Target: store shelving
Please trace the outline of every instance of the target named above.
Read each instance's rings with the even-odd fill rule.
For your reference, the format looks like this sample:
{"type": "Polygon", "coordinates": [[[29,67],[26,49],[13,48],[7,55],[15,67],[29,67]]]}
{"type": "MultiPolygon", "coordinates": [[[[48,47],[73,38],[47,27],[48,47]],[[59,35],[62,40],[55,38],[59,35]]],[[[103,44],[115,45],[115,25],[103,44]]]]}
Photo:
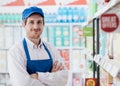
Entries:
{"type": "Polygon", "coordinates": [[[91,23],[94,18],[98,18],[101,14],[106,13],[119,13],[120,11],[119,6],[120,8],[120,0],[110,0],[108,3],[94,13],[94,15],[90,18],[89,19],[86,23],[83,24],[83,28],[84,27],[91,23]]]}
{"type": "MultiPolygon", "coordinates": [[[[112,77],[113,80],[112,80],[112,84],[116,85],[114,86],[119,86],[119,84],[116,84],[120,82],[120,66],[119,59],[114,59],[110,59],[110,56],[107,54],[113,55],[113,57],[115,56],[115,58],[118,58],[114,55],[112,54],[113,48],[111,48],[112,50],[111,49],[109,53],[105,51],[110,49],[107,49],[103,52],[105,52],[105,55],[101,55],[101,53],[97,52],[99,53],[95,53],[94,59],[93,62],[94,60],[97,64],[97,68],[98,67],[100,66],[100,70],[99,74],[101,78],[100,77],[100,81],[103,85],[101,86],[109,86],[107,85],[111,83],[110,81],[109,83],[110,78],[112,77]],[[106,75],[109,77],[105,79],[107,80],[106,82],[106,83],[101,79],[104,78],[101,76],[106,75]],[[97,56],[97,54],[99,55],[101,56],[97,56]],[[107,83],[108,81],[108,84],[106,84],[107,83]]],[[[120,8],[119,10],[120,6],[120,0],[110,0],[109,3],[97,11],[92,18],[90,18],[88,22],[84,25],[82,26],[85,27],[86,27],[90,24],[94,22],[94,20],[101,21],[99,20],[101,15],[105,13],[108,14],[108,13],[112,13],[119,14],[120,12],[120,8]]],[[[106,39],[107,40],[103,40],[107,42],[109,41],[111,45],[110,46],[106,45],[109,46],[104,48],[108,48],[113,47],[116,47],[114,46],[113,45],[110,40],[106,39]]],[[[101,32],[97,34],[101,35],[103,33],[101,32]]],[[[119,50],[116,48],[113,49],[117,51],[119,50]]],[[[103,41],[101,41],[101,36],[100,38],[100,42],[102,43],[103,41]]],[[[97,25],[95,28],[97,28],[96,30],[98,29],[97,25]]],[[[111,34],[109,33],[104,33],[107,34],[111,34]]],[[[100,29],[101,29],[100,25],[99,28],[100,29]]],[[[98,22],[95,23],[99,24],[98,22]]],[[[101,47],[101,44],[100,45],[101,47]]]]}
{"type": "MultiPolygon", "coordinates": [[[[115,59],[112,60],[98,57],[97,59],[99,59],[99,61],[95,60],[98,64],[101,64],[99,65],[114,77],[116,78],[120,78],[119,72],[120,74],[120,69],[119,64],[120,66],[119,62],[114,60],[115,59]]],[[[120,8],[120,0],[112,0],[107,4],[109,5],[105,6],[104,10],[102,10],[96,13],[95,16],[96,18],[98,15],[98,18],[101,14],[106,13],[113,13],[118,14],[120,11],[119,6],[120,8]]]]}
{"type": "Polygon", "coordinates": [[[110,0],[104,7],[100,9],[95,13],[93,18],[99,17],[101,14],[106,13],[115,12],[113,13],[119,12],[116,10],[119,10],[118,5],[120,4],[120,0],[110,0]]]}
{"type": "Polygon", "coordinates": [[[109,58],[107,57],[103,57],[99,55],[97,55],[94,57],[94,61],[98,64],[105,70],[114,77],[120,78],[120,74],[119,76],[120,72],[120,66],[119,68],[120,64],[120,63],[114,60],[107,59],[109,58]],[[112,70],[111,71],[111,69],[112,69],[112,70]]]}

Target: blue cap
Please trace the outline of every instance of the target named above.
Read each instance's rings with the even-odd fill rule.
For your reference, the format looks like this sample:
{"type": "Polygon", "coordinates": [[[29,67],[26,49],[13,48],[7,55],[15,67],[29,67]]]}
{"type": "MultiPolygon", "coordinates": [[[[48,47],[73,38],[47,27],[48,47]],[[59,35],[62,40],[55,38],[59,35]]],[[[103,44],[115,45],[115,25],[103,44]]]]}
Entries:
{"type": "Polygon", "coordinates": [[[44,19],[44,14],[41,8],[39,8],[35,6],[32,7],[26,8],[22,13],[22,20],[23,20],[29,17],[31,14],[36,13],[40,14],[44,19]]]}

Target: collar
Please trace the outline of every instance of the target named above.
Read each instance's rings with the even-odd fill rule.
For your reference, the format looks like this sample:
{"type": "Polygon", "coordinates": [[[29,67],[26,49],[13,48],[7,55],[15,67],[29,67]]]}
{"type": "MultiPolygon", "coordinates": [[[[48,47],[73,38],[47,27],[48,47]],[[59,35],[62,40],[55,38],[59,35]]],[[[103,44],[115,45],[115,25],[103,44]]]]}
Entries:
{"type": "Polygon", "coordinates": [[[36,45],[30,40],[26,37],[25,38],[28,46],[29,45],[32,49],[41,48],[42,44],[42,39],[39,45],[38,46],[36,45]]]}

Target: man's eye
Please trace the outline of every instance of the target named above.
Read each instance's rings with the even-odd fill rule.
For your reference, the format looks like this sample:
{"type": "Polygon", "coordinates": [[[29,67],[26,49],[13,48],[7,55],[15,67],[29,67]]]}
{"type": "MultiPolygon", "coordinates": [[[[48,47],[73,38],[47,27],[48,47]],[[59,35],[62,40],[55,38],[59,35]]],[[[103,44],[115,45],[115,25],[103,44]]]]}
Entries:
{"type": "Polygon", "coordinates": [[[30,24],[34,24],[34,22],[32,21],[30,21],[30,24]]]}
{"type": "Polygon", "coordinates": [[[38,21],[38,24],[42,24],[44,22],[42,21],[38,21]]]}

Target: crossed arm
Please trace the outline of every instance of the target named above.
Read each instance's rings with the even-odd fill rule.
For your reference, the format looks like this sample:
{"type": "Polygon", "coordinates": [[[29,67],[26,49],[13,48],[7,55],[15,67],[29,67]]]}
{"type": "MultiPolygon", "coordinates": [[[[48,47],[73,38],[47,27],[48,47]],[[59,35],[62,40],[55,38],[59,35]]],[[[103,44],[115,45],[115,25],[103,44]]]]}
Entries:
{"type": "Polygon", "coordinates": [[[34,74],[29,75],[26,70],[26,61],[24,53],[22,54],[18,52],[23,52],[25,51],[20,51],[18,47],[18,50],[17,48],[13,48],[10,52],[9,50],[8,59],[8,68],[11,80],[12,86],[65,86],[66,83],[67,85],[68,76],[68,72],[65,68],[64,62],[63,64],[61,60],[60,60],[58,55],[55,55],[55,54],[58,54],[54,52],[55,58],[54,57],[54,62],[53,67],[51,71],[52,72],[45,72],[47,73],[39,72],[38,72],[34,74]]]}
{"type": "MultiPolygon", "coordinates": [[[[56,72],[64,69],[64,65],[63,67],[62,63],[58,63],[58,61],[55,61],[55,63],[53,65],[51,72],[56,72]]],[[[33,73],[35,74],[31,74],[30,77],[36,79],[38,79],[38,73],[33,73]]]]}

